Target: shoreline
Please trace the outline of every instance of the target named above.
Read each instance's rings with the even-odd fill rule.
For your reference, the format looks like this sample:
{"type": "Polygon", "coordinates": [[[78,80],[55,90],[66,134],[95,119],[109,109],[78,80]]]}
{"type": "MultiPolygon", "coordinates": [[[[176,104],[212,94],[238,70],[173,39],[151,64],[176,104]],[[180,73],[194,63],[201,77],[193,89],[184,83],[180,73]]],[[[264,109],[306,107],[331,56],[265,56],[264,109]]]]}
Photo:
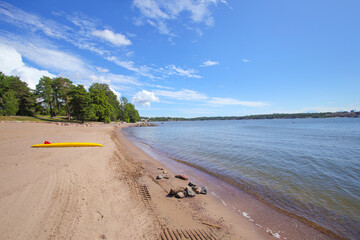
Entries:
{"type": "MultiPolygon", "coordinates": [[[[220,189],[214,190],[222,193],[220,194],[214,193],[213,198],[217,199],[222,204],[236,212],[237,217],[243,217],[254,225],[255,225],[258,231],[263,231],[276,238],[287,239],[334,239],[346,239],[320,226],[317,230],[315,222],[312,226],[312,222],[297,216],[291,214],[264,201],[255,194],[251,194],[230,181],[219,174],[215,174],[201,167],[195,165],[163,154],[145,143],[137,142],[135,138],[130,138],[130,141],[155,159],[171,168],[179,170],[187,169],[184,172],[190,176],[202,176],[197,181],[210,183],[216,185],[220,185],[228,190],[224,191],[220,189]],[[273,218],[270,218],[264,221],[257,221],[256,218],[260,219],[264,217],[265,214],[276,216],[280,221],[273,225],[273,218]],[[237,200],[244,198],[250,202],[256,202],[253,204],[244,204],[239,207],[235,207],[237,200]],[[224,196],[229,194],[231,192],[231,197],[224,201],[223,197],[218,196],[224,196]],[[239,209],[249,209],[251,210],[242,211],[239,209]],[[282,228],[278,228],[278,224],[282,226],[282,228]],[[253,212],[255,214],[249,214],[249,212],[253,212]],[[227,206],[232,204],[232,206],[227,206]]],[[[129,138],[125,133],[122,134],[129,138]]]]}
{"type": "Polygon", "coordinates": [[[2,123],[0,125],[0,151],[3,157],[0,162],[0,236],[11,239],[87,239],[91,238],[108,239],[174,239],[180,235],[191,236],[202,239],[330,239],[329,237],[312,229],[297,220],[276,212],[245,193],[242,193],[232,186],[196,169],[173,161],[168,163],[156,158],[127,139],[121,130],[128,124],[96,124],[86,127],[82,125],[61,125],[45,123],[2,123]],[[188,181],[172,177],[181,173],[189,175],[189,180],[208,187],[208,194],[189,198],[178,199],[166,196],[171,188],[187,185],[188,181]],[[76,148],[38,149],[29,147],[45,140],[52,142],[96,142],[104,144],[104,148],[76,148]],[[163,173],[162,167],[170,175],[169,179],[156,180],[157,175],[163,173]]]}

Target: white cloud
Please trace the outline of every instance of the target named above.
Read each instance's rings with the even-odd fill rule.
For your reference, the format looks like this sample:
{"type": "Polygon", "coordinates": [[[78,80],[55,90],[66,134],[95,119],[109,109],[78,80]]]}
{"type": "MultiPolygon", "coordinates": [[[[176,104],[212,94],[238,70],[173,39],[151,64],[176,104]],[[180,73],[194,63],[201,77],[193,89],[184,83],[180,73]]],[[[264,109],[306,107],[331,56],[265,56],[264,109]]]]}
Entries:
{"type": "Polygon", "coordinates": [[[118,33],[114,33],[113,31],[106,29],[104,30],[96,30],[92,32],[92,35],[96,36],[107,41],[108,41],[117,46],[124,46],[131,45],[132,43],[126,36],[118,33]]]}
{"type": "Polygon", "coordinates": [[[150,92],[145,90],[143,90],[137,93],[133,96],[132,101],[135,105],[141,106],[145,106],[150,107],[151,103],[154,102],[159,102],[159,98],[156,96],[154,92],[150,92]]]}
{"type": "Polygon", "coordinates": [[[144,66],[135,67],[133,61],[121,60],[114,56],[109,56],[105,58],[107,60],[113,62],[117,65],[127,69],[131,71],[135,72],[143,76],[151,78],[157,78],[150,73],[150,71],[154,69],[152,69],[144,65],[144,66]]]}
{"type": "Polygon", "coordinates": [[[97,71],[102,73],[106,73],[109,72],[109,69],[102,68],[100,67],[96,67],[97,71]]]}
{"type": "Polygon", "coordinates": [[[66,72],[84,72],[88,71],[85,63],[79,58],[73,55],[54,49],[44,47],[30,43],[25,44],[21,43],[14,44],[20,53],[26,58],[40,66],[54,70],[66,72]]]}
{"type": "MultiPolygon", "coordinates": [[[[134,0],[132,5],[139,9],[142,17],[148,20],[151,19],[151,21],[146,21],[151,25],[157,28],[161,34],[175,35],[168,29],[166,22],[170,20],[174,20],[178,19],[181,13],[185,13],[189,14],[192,23],[203,23],[209,26],[211,26],[215,23],[210,10],[211,6],[215,5],[219,2],[226,4],[228,3],[224,0],[198,0],[196,1],[190,0],[172,1],[164,0],[134,0]]],[[[136,21],[136,25],[140,25],[144,23],[141,19],[137,18],[136,21]]]]}
{"type": "Polygon", "coordinates": [[[125,75],[115,74],[108,74],[107,76],[110,80],[111,82],[116,83],[127,85],[132,85],[139,86],[143,85],[142,83],[138,81],[135,77],[125,75]]]}
{"type": "Polygon", "coordinates": [[[201,78],[201,76],[197,75],[197,71],[193,69],[184,69],[180,67],[176,67],[175,65],[170,65],[165,68],[169,71],[167,71],[166,74],[171,75],[177,75],[184,76],[192,78],[201,78]]]}
{"type": "Polygon", "coordinates": [[[260,101],[255,102],[247,101],[240,101],[236,99],[228,98],[212,97],[214,98],[209,99],[207,102],[212,105],[240,105],[250,107],[262,107],[269,106],[269,104],[264,102],[258,102],[260,101]]]}
{"type": "Polygon", "coordinates": [[[169,87],[158,85],[151,84],[147,84],[147,86],[158,88],[163,89],[174,90],[174,88],[173,87],[169,87]]]}
{"type": "MultiPolygon", "coordinates": [[[[85,49],[95,53],[103,57],[103,58],[139,75],[153,79],[159,79],[174,75],[184,76],[194,78],[200,78],[195,69],[186,69],[172,65],[162,68],[151,67],[144,65],[138,66],[128,58],[134,53],[130,51],[120,57],[112,55],[113,49],[104,49],[104,47],[110,47],[110,45],[99,44],[99,38],[110,42],[117,46],[128,45],[132,42],[122,34],[115,33],[107,29],[99,31],[102,27],[100,21],[94,18],[91,18],[81,13],[76,13],[70,16],[65,13],[58,13],[59,17],[66,17],[73,25],[66,25],[31,14],[4,2],[0,2],[0,20],[3,20],[29,32],[30,39],[26,36],[14,36],[10,32],[0,31],[0,38],[2,37],[5,43],[11,43],[23,57],[35,63],[41,67],[67,74],[71,73],[72,76],[89,75],[93,74],[92,69],[78,57],[72,54],[62,51],[58,51],[56,46],[51,46],[47,41],[45,45],[44,36],[41,34],[35,34],[40,38],[44,38],[40,41],[34,41],[32,33],[43,33],[47,37],[64,40],[80,49],[85,49]],[[86,74],[78,74],[86,72],[86,74]]],[[[162,6],[160,10],[156,10],[156,3],[152,0],[148,0],[137,4],[143,3],[144,9],[146,13],[147,19],[154,22],[164,34],[168,34],[170,38],[174,36],[170,32],[167,28],[165,22],[156,23],[158,18],[164,19],[171,18],[172,14],[161,14],[162,6]]],[[[103,73],[101,69],[97,68],[98,72],[103,73]]]]}
{"type": "Polygon", "coordinates": [[[0,71],[7,75],[19,76],[22,81],[26,82],[31,89],[35,89],[36,86],[41,77],[46,76],[51,77],[55,77],[57,76],[45,70],[41,70],[31,67],[27,66],[22,60],[22,55],[11,46],[0,43],[0,71]]]}
{"type": "Polygon", "coordinates": [[[242,59],[242,62],[247,63],[251,61],[252,60],[246,59],[242,59]]]}
{"type": "Polygon", "coordinates": [[[208,96],[205,94],[197,92],[192,90],[187,89],[183,89],[179,91],[172,91],[160,90],[156,90],[154,91],[156,95],[165,97],[172,98],[179,100],[204,100],[208,99],[208,96]]]}
{"type": "Polygon", "coordinates": [[[202,64],[202,65],[199,66],[203,67],[207,67],[217,65],[220,63],[218,61],[214,61],[208,60],[206,62],[205,60],[202,64]]]}
{"type": "Polygon", "coordinates": [[[50,20],[43,19],[33,14],[28,13],[18,8],[17,8],[10,4],[4,2],[0,2],[0,15],[1,19],[22,28],[29,29],[34,32],[37,31],[41,31],[46,35],[54,38],[61,39],[67,39],[71,32],[73,32],[71,28],[65,25],[60,24],[54,21],[50,20]]]}
{"type": "Polygon", "coordinates": [[[154,92],[156,95],[174,99],[179,100],[198,101],[215,106],[234,105],[239,105],[249,107],[264,107],[269,106],[269,104],[264,102],[256,101],[257,102],[247,101],[242,101],[235,99],[230,98],[210,97],[203,93],[202,93],[192,90],[187,89],[183,89],[179,91],[156,90],[154,92]]]}
{"type": "Polygon", "coordinates": [[[136,78],[129,76],[117,74],[113,74],[109,73],[110,74],[98,75],[92,74],[87,78],[93,82],[97,82],[109,84],[113,84],[132,85],[138,86],[143,85],[139,82],[138,82],[136,78]]]}

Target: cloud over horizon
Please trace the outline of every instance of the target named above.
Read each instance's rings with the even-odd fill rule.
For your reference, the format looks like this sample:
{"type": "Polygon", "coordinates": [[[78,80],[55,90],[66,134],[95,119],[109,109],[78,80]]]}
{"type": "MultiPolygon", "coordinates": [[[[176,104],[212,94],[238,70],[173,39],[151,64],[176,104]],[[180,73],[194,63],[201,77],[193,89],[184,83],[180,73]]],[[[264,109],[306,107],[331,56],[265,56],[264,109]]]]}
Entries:
{"type": "Polygon", "coordinates": [[[41,70],[28,66],[23,62],[21,54],[17,50],[10,46],[0,43],[0,72],[2,72],[6,75],[19,76],[22,81],[26,82],[31,89],[35,89],[35,88],[39,81],[41,77],[45,76],[52,77],[52,78],[57,76],[45,70],[41,70]]]}
{"type": "Polygon", "coordinates": [[[146,107],[150,107],[151,103],[154,102],[159,102],[159,98],[156,96],[154,92],[150,92],[146,90],[142,90],[142,91],[136,93],[132,98],[132,102],[136,105],[146,107]]]}

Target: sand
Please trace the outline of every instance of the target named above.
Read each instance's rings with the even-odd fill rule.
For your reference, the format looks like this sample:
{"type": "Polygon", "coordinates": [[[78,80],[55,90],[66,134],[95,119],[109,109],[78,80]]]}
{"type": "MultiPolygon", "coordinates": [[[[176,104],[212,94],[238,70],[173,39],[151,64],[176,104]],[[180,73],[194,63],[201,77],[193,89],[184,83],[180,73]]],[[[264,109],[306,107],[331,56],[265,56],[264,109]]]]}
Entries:
{"type": "MultiPolygon", "coordinates": [[[[186,236],[195,239],[276,239],[274,235],[253,223],[249,218],[229,207],[216,195],[198,195],[193,198],[177,199],[166,195],[171,187],[186,186],[188,182],[174,177],[175,174],[184,173],[188,167],[178,168],[170,167],[152,158],[125,138],[117,124],[96,124],[90,127],[85,127],[77,125],[63,126],[47,123],[22,123],[0,122],[0,239],[179,239],[186,236]],[[46,140],[52,142],[92,142],[104,144],[103,148],[30,148],[34,144],[42,143],[46,140]],[[157,175],[163,173],[164,169],[170,175],[170,179],[155,180],[157,175]]],[[[307,235],[302,232],[298,233],[294,229],[293,239],[300,239],[307,235]]],[[[315,232],[310,235],[318,239],[327,239],[315,232]]]]}

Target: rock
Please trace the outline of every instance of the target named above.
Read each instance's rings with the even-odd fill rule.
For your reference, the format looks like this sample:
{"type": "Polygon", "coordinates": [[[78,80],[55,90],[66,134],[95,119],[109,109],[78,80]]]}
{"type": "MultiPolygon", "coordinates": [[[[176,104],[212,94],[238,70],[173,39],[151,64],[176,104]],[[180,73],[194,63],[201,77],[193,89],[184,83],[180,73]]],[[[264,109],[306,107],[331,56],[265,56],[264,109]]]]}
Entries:
{"type": "Polygon", "coordinates": [[[184,198],[185,196],[183,192],[179,192],[175,194],[175,197],[180,198],[184,198]]]}
{"type": "Polygon", "coordinates": [[[183,180],[188,180],[188,176],[186,175],[175,175],[176,178],[179,178],[183,180]]]}
{"type": "Polygon", "coordinates": [[[196,194],[200,194],[202,190],[200,187],[194,186],[193,185],[192,189],[196,194]]]}
{"type": "Polygon", "coordinates": [[[168,172],[167,171],[163,171],[163,174],[167,174],[168,172]]]}
{"type": "Polygon", "coordinates": [[[196,185],[195,183],[191,182],[190,183],[189,181],[188,186],[193,187],[197,186],[196,185]]]}
{"type": "Polygon", "coordinates": [[[206,187],[201,187],[201,192],[199,193],[204,194],[206,195],[208,190],[207,189],[206,187]]]}
{"type": "Polygon", "coordinates": [[[162,179],[164,177],[161,175],[159,175],[155,178],[158,180],[162,179]]]}
{"type": "Polygon", "coordinates": [[[159,170],[163,170],[163,168],[161,167],[156,168],[159,170]]]}
{"type": "Polygon", "coordinates": [[[186,189],[183,187],[179,187],[175,188],[172,188],[169,193],[169,195],[176,195],[176,193],[181,192],[182,192],[186,189]]]}
{"type": "Polygon", "coordinates": [[[188,187],[187,188],[186,186],[185,191],[186,196],[193,197],[195,197],[195,193],[188,187]]]}
{"type": "Polygon", "coordinates": [[[169,175],[164,175],[163,178],[165,179],[169,179],[170,178],[169,175]]]}

